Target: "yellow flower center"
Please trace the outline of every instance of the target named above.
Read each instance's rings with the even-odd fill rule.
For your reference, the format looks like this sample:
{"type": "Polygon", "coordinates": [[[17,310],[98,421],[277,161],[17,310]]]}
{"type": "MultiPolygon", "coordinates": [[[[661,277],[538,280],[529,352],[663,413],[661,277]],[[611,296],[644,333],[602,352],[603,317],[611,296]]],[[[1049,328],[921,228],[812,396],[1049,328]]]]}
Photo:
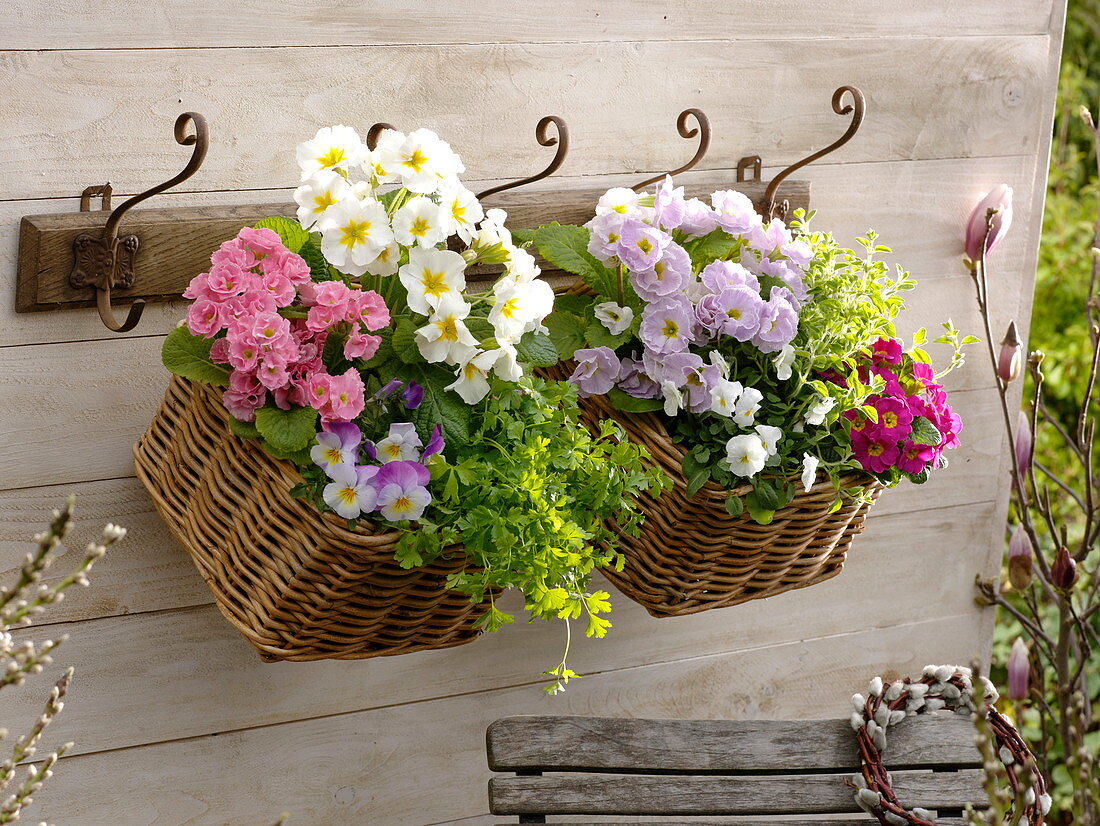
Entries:
{"type": "Polygon", "coordinates": [[[409,229],[410,234],[419,237],[424,237],[431,228],[431,226],[427,219],[421,217],[417,217],[412,222],[409,229]]]}
{"type": "Polygon", "coordinates": [[[346,504],[350,505],[354,503],[356,499],[356,490],[352,487],[346,487],[339,490],[338,494],[340,499],[344,501],[346,504]]]}
{"type": "Polygon", "coordinates": [[[518,309],[518,301],[514,297],[501,304],[500,314],[504,317],[509,319],[513,319],[518,309]]]}
{"type": "Polygon", "coordinates": [[[352,220],[341,228],[342,232],[340,243],[350,249],[366,241],[371,227],[371,222],[367,221],[356,221],[352,220]]]}
{"type": "Polygon", "coordinates": [[[869,445],[867,451],[870,456],[879,456],[883,453],[885,449],[884,445],[876,442],[869,445]]]}
{"type": "Polygon", "coordinates": [[[643,237],[636,244],[638,248],[648,255],[653,249],[653,245],[651,240],[647,237],[643,237]]]}
{"type": "Polygon", "coordinates": [[[328,191],[314,198],[314,205],[313,213],[318,214],[322,213],[330,206],[336,203],[336,198],[328,191]]]}
{"type": "Polygon", "coordinates": [[[737,308],[729,308],[726,313],[728,317],[735,320],[739,320],[742,316],[742,311],[737,308]]]}
{"type": "Polygon", "coordinates": [[[702,386],[702,382],[700,377],[698,373],[693,371],[694,372],[690,373],[687,379],[687,384],[693,386],[702,386]]]}
{"type": "Polygon", "coordinates": [[[328,168],[335,167],[342,163],[346,158],[346,151],[340,147],[331,147],[315,159],[320,164],[322,168],[328,168]]]}
{"type": "Polygon", "coordinates": [[[458,336],[457,323],[454,316],[449,316],[437,323],[441,333],[440,338],[447,341],[458,341],[458,336]]]}
{"type": "Polygon", "coordinates": [[[423,166],[428,162],[428,158],[418,148],[403,160],[403,165],[418,173],[422,171],[423,166]]]}
{"type": "Polygon", "coordinates": [[[898,422],[897,414],[891,411],[883,414],[882,419],[883,425],[887,428],[893,428],[897,426],[898,422]]]}
{"type": "Polygon", "coordinates": [[[626,214],[627,210],[627,206],[624,204],[617,204],[612,207],[612,211],[621,214],[626,214]]]}
{"type": "Polygon", "coordinates": [[[445,293],[450,291],[450,286],[446,283],[443,272],[436,272],[425,269],[422,274],[422,283],[423,289],[426,294],[438,297],[445,293]]]}
{"type": "Polygon", "coordinates": [[[661,329],[661,334],[668,338],[676,338],[679,333],[679,325],[672,319],[666,319],[666,320],[661,329]]]}
{"type": "Polygon", "coordinates": [[[400,445],[395,444],[390,444],[385,446],[384,451],[388,457],[395,459],[399,457],[401,453],[400,445]]]}
{"type": "Polygon", "coordinates": [[[452,215],[456,222],[464,223],[467,209],[458,199],[452,201],[451,209],[452,215]]]}
{"type": "Polygon", "coordinates": [[[462,368],[465,380],[470,381],[481,372],[471,360],[462,368]]]}
{"type": "Polygon", "coordinates": [[[851,430],[858,432],[862,432],[866,428],[867,424],[867,420],[861,417],[857,417],[852,421],[851,430]]]}
{"type": "Polygon", "coordinates": [[[342,455],[340,450],[336,448],[327,448],[324,453],[325,458],[332,464],[342,463],[342,455]]]}

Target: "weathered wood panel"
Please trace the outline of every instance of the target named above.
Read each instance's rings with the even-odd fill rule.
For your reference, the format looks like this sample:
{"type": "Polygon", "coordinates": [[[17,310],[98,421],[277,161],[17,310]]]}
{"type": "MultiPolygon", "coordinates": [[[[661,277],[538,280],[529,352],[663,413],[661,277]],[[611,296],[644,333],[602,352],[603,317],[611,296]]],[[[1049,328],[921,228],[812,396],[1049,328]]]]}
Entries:
{"type": "MultiPolygon", "coordinates": [[[[64,759],[26,819],[95,826],[263,823],[285,809],[304,824],[375,823],[396,826],[447,823],[487,812],[484,728],[497,717],[518,714],[563,714],[668,717],[696,717],[702,708],[717,718],[832,717],[848,714],[850,694],[866,685],[867,675],[917,673],[926,662],[967,660],[980,642],[969,621],[950,616],[932,621],[710,657],[693,657],[675,662],[589,676],[572,684],[566,694],[550,699],[529,686],[313,719],[64,759]]],[[[215,651],[201,660],[208,681],[227,686],[215,651]]],[[[76,678],[71,703],[92,690],[92,677],[76,678]]],[[[59,729],[88,714],[68,704],[59,729]]],[[[266,692],[261,684],[248,695],[248,704],[263,705],[266,692]]],[[[420,672],[445,679],[445,667],[420,672]]],[[[188,701],[181,699],[171,714],[182,711],[188,701]]]]}
{"type": "Polygon", "coordinates": [[[0,109],[0,129],[7,151],[0,155],[0,200],[71,196],[110,177],[126,189],[142,189],[174,176],[188,155],[171,139],[171,124],[179,111],[201,111],[212,122],[211,146],[204,168],[184,186],[196,190],[251,189],[293,184],[298,177],[292,146],[327,123],[388,121],[402,128],[430,126],[460,148],[471,178],[521,178],[532,169],[532,130],[542,115],[559,114],[572,124],[572,147],[566,174],[599,175],[627,171],[661,172],[689,158],[693,146],[677,137],[673,119],[688,105],[708,111],[715,131],[708,166],[732,169],[741,156],[760,153],[768,165],[788,164],[833,141],[848,124],[828,106],[833,88],[848,82],[866,92],[870,114],[856,144],[846,146],[833,162],[925,159],[1034,154],[1046,102],[1042,93],[1051,38],[1037,35],[1019,37],[721,42],[717,41],[476,46],[22,52],[0,61],[0,83],[22,106],[0,109]],[[301,106],[273,105],[273,80],[278,79],[278,100],[301,100],[301,106]],[[470,112],[504,116],[470,117],[470,112]]]}

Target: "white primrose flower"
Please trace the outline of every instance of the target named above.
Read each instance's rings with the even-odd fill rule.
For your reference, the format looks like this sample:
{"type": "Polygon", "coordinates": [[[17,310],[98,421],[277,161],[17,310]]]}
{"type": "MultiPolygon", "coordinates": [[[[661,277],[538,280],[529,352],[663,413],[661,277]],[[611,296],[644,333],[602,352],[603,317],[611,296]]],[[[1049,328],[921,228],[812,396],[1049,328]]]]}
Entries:
{"type": "Polygon", "coordinates": [[[326,170],[341,170],[346,172],[355,167],[361,165],[367,154],[367,150],[356,131],[350,127],[340,125],[320,128],[313,139],[299,144],[296,150],[296,157],[302,171],[301,180],[306,181],[319,171],[326,170]]]}
{"type": "Polygon", "coordinates": [[[751,427],[755,421],[755,415],[759,408],[764,395],[753,387],[746,387],[742,392],[737,400],[732,418],[739,425],[743,427],[751,427]]]}
{"type": "Polygon", "coordinates": [[[598,216],[614,212],[624,215],[633,215],[638,212],[640,194],[628,188],[620,187],[615,187],[610,189],[600,197],[594,213],[598,216]]]}
{"type": "Polygon", "coordinates": [[[416,432],[415,427],[412,423],[392,423],[387,437],[376,443],[376,451],[378,460],[383,464],[395,461],[418,461],[423,443],[416,432]]]}
{"type": "Polygon", "coordinates": [[[328,208],[318,226],[322,235],[322,251],[327,261],[343,272],[356,276],[364,274],[368,267],[393,240],[393,236],[384,206],[373,198],[361,201],[349,195],[328,208]]]}
{"type": "Polygon", "coordinates": [[[803,470],[801,476],[801,481],[806,492],[810,492],[815,482],[817,472],[820,462],[818,458],[807,453],[804,453],[803,462],[803,470]]]}
{"type": "Polygon", "coordinates": [[[811,425],[821,425],[829,411],[835,406],[836,400],[830,397],[821,396],[805,414],[804,419],[805,423],[811,425]]]}
{"type": "Polygon", "coordinates": [[[778,443],[782,438],[783,434],[781,429],[777,427],[765,425],[756,425],[755,432],[760,438],[766,449],[769,457],[775,455],[778,451],[778,443]]]}
{"type": "Polygon", "coordinates": [[[613,335],[618,335],[628,330],[634,319],[634,310],[628,306],[622,306],[611,301],[596,304],[594,308],[594,314],[597,320],[613,335]]]}
{"type": "Polygon", "coordinates": [[[461,300],[461,294],[466,286],[465,275],[465,261],[459,253],[449,250],[414,248],[409,251],[409,262],[400,268],[398,275],[408,294],[408,305],[411,310],[422,315],[430,315],[444,297],[451,296],[461,300]]]}
{"type": "Polygon", "coordinates": [[[710,390],[711,400],[711,411],[726,417],[732,417],[735,412],[737,402],[743,391],[743,387],[740,382],[719,378],[710,390]]]}
{"type": "Polygon", "coordinates": [[[464,323],[464,319],[469,315],[471,308],[458,293],[447,292],[440,297],[428,324],[416,331],[415,337],[419,350],[427,362],[436,363],[445,361],[452,364],[463,364],[468,360],[477,342],[464,323]]]}
{"type": "Polygon", "coordinates": [[[447,235],[457,234],[462,241],[468,244],[477,233],[477,224],[484,216],[484,211],[475,195],[457,180],[453,179],[444,183],[439,192],[440,208],[447,222],[447,235]]]}
{"type": "Polygon", "coordinates": [[[516,283],[523,283],[535,280],[539,275],[541,271],[536,262],[534,256],[526,250],[514,246],[507,249],[509,257],[505,264],[506,278],[516,283]]]}
{"type": "Polygon", "coordinates": [[[795,352],[792,345],[786,344],[776,356],[774,360],[777,378],[781,380],[787,380],[791,378],[792,374],[792,368],[795,358],[795,352]]]}
{"type": "Polygon", "coordinates": [[[410,247],[415,245],[431,248],[447,239],[450,220],[437,203],[425,196],[415,196],[398,209],[393,216],[393,234],[396,241],[403,246],[410,247]]]}
{"type": "Polygon", "coordinates": [[[494,287],[494,304],[488,315],[488,320],[493,326],[498,341],[514,341],[530,330],[539,326],[544,318],[552,311],[554,299],[553,289],[545,282],[539,280],[522,283],[499,282],[494,287]]]}
{"type": "Polygon", "coordinates": [[[682,394],[673,381],[669,380],[662,381],[661,390],[664,402],[664,411],[666,415],[671,416],[675,415],[683,406],[683,398],[682,394]]]}
{"type": "Polygon", "coordinates": [[[448,144],[440,139],[436,133],[427,129],[418,129],[406,136],[403,142],[395,148],[389,145],[384,149],[379,145],[378,162],[386,172],[397,175],[403,186],[412,192],[426,195],[437,192],[444,179],[465,171],[461,161],[448,144]]]}
{"type": "Polygon", "coordinates": [[[518,351],[512,343],[500,340],[498,349],[489,351],[497,356],[493,366],[497,375],[507,381],[515,382],[520,380],[523,376],[523,369],[518,360],[518,351]]]}
{"type": "Polygon", "coordinates": [[[458,366],[456,373],[456,381],[446,387],[447,390],[453,390],[469,405],[477,404],[488,394],[490,387],[488,380],[488,372],[498,360],[497,351],[479,351],[475,349],[471,351],[470,357],[458,366]]]}
{"type": "Polygon", "coordinates": [[[405,134],[396,130],[387,129],[381,131],[376,141],[375,149],[367,153],[362,164],[363,171],[368,175],[376,179],[379,184],[396,182],[398,178],[396,167],[390,168],[386,164],[397,159],[400,148],[407,138],[405,134]]]}
{"type": "Polygon", "coordinates": [[[295,190],[294,198],[299,207],[297,211],[297,219],[305,229],[309,229],[322,218],[329,209],[352,191],[352,187],[342,175],[332,170],[323,170],[314,174],[295,190]]]}
{"type": "Polygon", "coordinates": [[[758,435],[754,434],[742,434],[731,438],[726,444],[726,463],[734,475],[741,477],[750,477],[755,475],[763,469],[768,457],[767,449],[758,435]]]}
{"type": "Polygon", "coordinates": [[[386,276],[390,276],[397,272],[400,258],[401,247],[395,242],[392,242],[380,251],[374,261],[367,265],[367,272],[373,275],[386,276]]]}

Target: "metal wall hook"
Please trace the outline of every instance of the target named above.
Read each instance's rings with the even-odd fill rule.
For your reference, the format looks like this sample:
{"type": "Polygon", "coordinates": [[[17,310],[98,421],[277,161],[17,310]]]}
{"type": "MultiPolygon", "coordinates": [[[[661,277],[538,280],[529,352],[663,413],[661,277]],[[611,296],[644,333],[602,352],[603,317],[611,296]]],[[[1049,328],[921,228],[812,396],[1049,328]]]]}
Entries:
{"type": "Polygon", "coordinates": [[[662,180],[666,175],[673,176],[688,171],[698,165],[704,157],[709,149],[711,137],[711,129],[708,117],[702,110],[695,108],[690,108],[681,112],[677,119],[677,130],[682,138],[690,139],[699,134],[699,145],[695,154],[686,164],[672,171],[648,178],[632,187],[635,192],[639,191],[651,184],[662,180]],[[698,127],[688,127],[688,117],[693,117],[698,127]]]}
{"type": "MultiPolygon", "coordinates": [[[[112,211],[99,237],[81,233],[73,242],[75,262],[69,277],[70,284],[75,288],[93,287],[96,291],[97,308],[103,324],[114,332],[126,332],[134,328],[140,320],[145,304],[144,299],[137,299],[130,307],[125,320],[119,323],[115,318],[111,304],[111,289],[132,287],[135,279],[134,258],[140,242],[136,235],[118,236],[118,227],[127,211],[137,204],[185,181],[199,169],[205,158],[209,143],[208,129],[205,118],[200,114],[189,112],[178,116],[174,128],[175,141],[182,146],[194,146],[191,159],[180,173],[167,181],[129,198],[112,211]],[[195,134],[188,134],[192,126],[195,134]]],[[[111,187],[109,183],[102,187],[89,187],[81,194],[81,211],[89,211],[92,196],[101,195],[104,210],[110,208],[111,187]]]]}
{"type": "Polygon", "coordinates": [[[376,148],[378,140],[382,132],[386,130],[392,130],[396,131],[396,127],[388,123],[383,122],[379,122],[372,125],[369,129],[366,136],[365,143],[368,149],[372,151],[376,148]]]}
{"type": "Polygon", "coordinates": [[[744,157],[739,160],[736,169],[736,181],[739,183],[750,181],[760,182],[762,175],[762,158],[758,155],[744,157]],[[748,169],[752,169],[753,177],[750,179],[746,177],[748,169]]]}
{"type": "Polygon", "coordinates": [[[776,217],[786,218],[787,207],[783,204],[776,204],[774,199],[780,184],[795,171],[838,149],[851,140],[859,129],[865,116],[865,99],[863,93],[855,86],[845,85],[836,89],[832,97],[832,109],[838,115],[853,115],[847,130],[837,141],[786,168],[775,177],[766,188],[763,201],[766,215],[769,219],[776,217]],[[843,104],[843,99],[846,93],[851,95],[852,104],[843,104]]]}
{"type": "Polygon", "coordinates": [[[538,122],[535,132],[538,143],[545,147],[558,146],[554,157],[548,166],[542,171],[532,176],[486,189],[476,195],[479,200],[490,195],[539,181],[549,176],[558,170],[564,161],[569,149],[569,130],[564,120],[557,116],[545,116],[538,122]],[[548,131],[552,124],[555,128],[556,136],[551,136],[548,131]]]}

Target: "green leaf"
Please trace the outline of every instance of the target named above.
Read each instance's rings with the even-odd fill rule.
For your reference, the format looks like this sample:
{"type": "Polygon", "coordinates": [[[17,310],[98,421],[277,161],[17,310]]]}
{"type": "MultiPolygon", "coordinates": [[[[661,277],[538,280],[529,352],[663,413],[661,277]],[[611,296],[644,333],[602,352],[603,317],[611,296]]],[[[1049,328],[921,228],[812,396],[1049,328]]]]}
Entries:
{"type": "Polygon", "coordinates": [[[239,437],[252,439],[259,438],[260,434],[258,430],[253,422],[244,422],[231,415],[228,418],[230,431],[239,437]]]}
{"type": "Polygon", "coordinates": [[[684,457],[682,465],[684,476],[687,483],[687,496],[690,498],[694,496],[710,478],[710,471],[708,466],[702,464],[696,459],[692,453],[687,453],[684,457]]]}
{"type": "Polygon", "coordinates": [[[408,318],[401,318],[394,331],[391,343],[394,352],[401,360],[410,365],[423,363],[423,357],[416,342],[415,334],[417,329],[414,323],[408,318]]]}
{"type": "Polygon", "coordinates": [[[330,375],[338,375],[344,373],[350,365],[344,355],[344,348],[349,332],[347,323],[341,323],[330,330],[325,342],[322,352],[322,361],[330,375]]]}
{"type": "Polygon", "coordinates": [[[614,298],[618,295],[617,275],[588,252],[589,232],[586,228],[572,225],[561,225],[555,222],[534,231],[534,242],[540,254],[549,262],[560,269],[580,276],[588,286],[601,296],[614,298]]]}
{"type": "Polygon", "coordinates": [[[567,359],[571,357],[578,349],[582,349],[586,346],[585,329],[585,322],[583,318],[570,312],[556,311],[546,319],[545,323],[551,340],[560,356],[567,359]]]}
{"type": "Polygon", "coordinates": [[[915,417],[912,422],[912,428],[909,438],[914,444],[937,446],[942,440],[942,434],[930,420],[924,417],[915,417]]]}
{"type": "Polygon", "coordinates": [[[516,345],[517,352],[519,360],[536,367],[551,367],[559,362],[559,354],[550,336],[542,333],[532,332],[524,335],[516,345]]]}
{"type": "Polygon", "coordinates": [[[412,532],[404,532],[395,545],[394,558],[403,569],[410,569],[419,567],[425,563],[417,545],[418,535],[412,532]]]}
{"type": "Polygon", "coordinates": [[[319,282],[333,279],[332,272],[317,243],[311,238],[298,250],[298,254],[303,258],[310,267],[312,281],[319,282]]]}
{"type": "Polygon", "coordinates": [[[469,441],[471,425],[471,407],[455,393],[445,388],[454,381],[454,375],[442,367],[421,364],[400,369],[398,377],[407,381],[415,381],[424,388],[424,397],[419,407],[408,414],[422,440],[427,441],[434,426],[439,423],[447,446],[454,446],[469,441]]]}
{"type": "Polygon", "coordinates": [[[626,393],[617,387],[613,387],[606,396],[615,409],[625,412],[632,413],[651,412],[663,409],[663,402],[659,399],[650,399],[638,398],[626,393]]]}
{"type": "Polygon", "coordinates": [[[587,325],[585,329],[586,338],[589,345],[595,347],[604,346],[614,350],[631,339],[632,335],[628,330],[615,336],[597,319],[592,319],[587,325]]]}
{"type": "Polygon", "coordinates": [[[298,253],[310,239],[309,233],[296,221],[282,216],[273,216],[262,219],[255,224],[253,228],[267,228],[276,232],[286,247],[292,252],[298,253]]]}
{"type": "Polygon", "coordinates": [[[568,293],[556,297],[554,304],[554,312],[563,312],[572,314],[577,316],[584,317],[588,315],[596,299],[588,295],[579,295],[568,293]]]}
{"type": "Polygon", "coordinates": [[[229,372],[226,367],[215,362],[210,357],[210,350],[214,340],[192,335],[184,325],[173,329],[167,336],[162,347],[162,361],[165,367],[174,374],[190,380],[208,384],[227,385],[229,378],[229,372]]]}
{"type": "Polygon", "coordinates": [[[767,496],[761,497],[759,490],[753,490],[748,493],[745,498],[745,505],[750,515],[758,524],[765,525],[770,524],[774,517],[774,508],[769,507],[762,499],[766,499],[767,496]]]}
{"type": "Polygon", "coordinates": [[[314,466],[310,454],[310,450],[306,448],[294,451],[286,451],[280,450],[265,440],[261,438],[259,443],[267,453],[277,459],[290,461],[301,467],[305,467],[314,466]]]}
{"type": "Polygon", "coordinates": [[[287,411],[274,406],[266,406],[256,410],[256,427],[261,436],[279,452],[292,453],[306,449],[316,437],[318,413],[313,407],[292,407],[287,411]]]}
{"type": "Polygon", "coordinates": [[[722,229],[716,229],[707,235],[684,243],[684,247],[694,264],[702,264],[709,263],[715,260],[728,258],[739,243],[722,229]]]}
{"type": "Polygon", "coordinates": [[[743,500],[739,497],[735,496],[731,496],[724,502],[727,513],[736,518],[741,516],[744,511],[745,506],[743,500]]]}

